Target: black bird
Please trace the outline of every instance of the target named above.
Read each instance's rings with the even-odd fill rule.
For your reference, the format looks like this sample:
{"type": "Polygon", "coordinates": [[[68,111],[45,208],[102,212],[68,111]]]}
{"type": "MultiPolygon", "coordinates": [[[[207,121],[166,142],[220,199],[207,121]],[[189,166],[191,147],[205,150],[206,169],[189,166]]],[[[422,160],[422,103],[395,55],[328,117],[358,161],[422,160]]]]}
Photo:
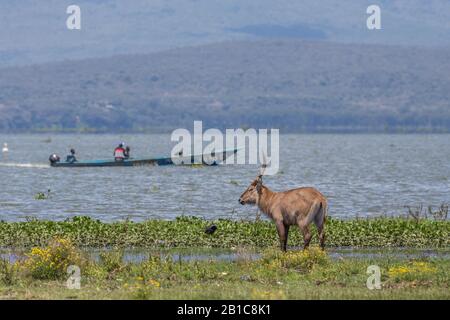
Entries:
{"type": "Polygon", "coordinates": [[[217,226],[216,225],[212,225],[210,226],[205,229],[205,233],[208,234],[212,234],[217,230],[217,226]]]}

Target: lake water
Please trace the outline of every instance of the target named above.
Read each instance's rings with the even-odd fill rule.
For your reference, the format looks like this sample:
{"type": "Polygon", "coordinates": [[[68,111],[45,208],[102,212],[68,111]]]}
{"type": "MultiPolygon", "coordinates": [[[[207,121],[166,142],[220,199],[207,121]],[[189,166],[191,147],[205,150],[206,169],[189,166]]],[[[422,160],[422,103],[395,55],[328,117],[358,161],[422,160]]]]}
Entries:
{"type": "MultiPolygon", "coordinates": [[[[170,258],[174,261],[190,262],[191,261],[244,261],[259,260],[262,255],[260,251],[251,249],[241,250],[222,248],[200,248],[147,249],[133,248],[123,249],[123,253],[122,262],[140,263],[148,260],[152,256],[158,256],[162,259],[170,258]]],[[[419,249],[391,248],[368,248],[364,249],[351,247],[337,247],[335,248],[327,248],[327,253],[329,257],[336,260],[346,258],[369,259],[389,257],[393,259],[399,259],[403,260],[436,258],[443,259],[450,259],[450,251],[443,249],[423,248],[419,249]]],[[[0,259],[5,259],[13,263],[25,259],[29,249],[22,248],[0,248],[0,259]]],[[[106,251],[113,251],[109,248],[83,248],[84,253],[94,261],[100,261],[100,254],[106,251]]],[[[290,250],[299,250],[302,248],[296,247],[289,247],[290,250]]]]}
{"type": "MultiPolygon", "coordinates": [[[[258,172],[255,165],[225,165],[213,167],[183,167],[177,166],[155,167],[73,168],[50,168],[47,162],[48,156],[55,152],[64,157],[70,147],[76,148],[79,159],[110,158],[117,143],[123,141],[130,145],[134,156],[146,156],[169,155],[174,144],[168,135],[53,135],[0,135],[0,144],[7,142],[9,146],[8,156],[0,158],[0,219],[8,221],[22,221],[28,217],[43,219],[61,220],[78,215],[86,215],[105,221],[122,220],[128,218],[138,221],[153,218],[172,219],[181,215],[191,215],[213,219],[220,218],[255,219],[256,208],[238,204],[238,198],[258,172]],[[34,200],[35,193],[51,190],[51,198],[46,200],[34,200]]],[[[347,218],[358,216],[401,215],[406,212],[404,206],[421,204],[437,206],[444,202],[450,202],[450,135],[306,135],[299,134],[280,136],[280,171],[277,175],[264,177],[264,181],[267,186],[276,191],[302,186],[315,186],[328,198],[330,205],[329,214],[334,217],[347,218]]]]}

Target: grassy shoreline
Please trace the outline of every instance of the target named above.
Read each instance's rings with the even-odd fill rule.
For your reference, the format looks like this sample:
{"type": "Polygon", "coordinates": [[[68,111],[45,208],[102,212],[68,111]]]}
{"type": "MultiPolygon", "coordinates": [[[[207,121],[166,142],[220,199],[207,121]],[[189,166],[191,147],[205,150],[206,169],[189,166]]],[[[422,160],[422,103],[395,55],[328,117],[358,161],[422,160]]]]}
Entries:
{"type": "MultiPolygon", "coordinates": [[[[210,221],[193,217],[180,217],[175,220],[168,221],[162,220],[149,220],[142,222],[127,221],[107,223],[83,216],[64,221],[52,221],[36,220],[24,222],[0,222],[0,247],[21,247],[46,246],[54,237],[61,237],[71,240],[77,247],[140,247],[144,248],[179,247],[219,247],[223,248],[242,247],[255,247],[259,248],[277,246],[278,240],[274,224],[268,221],[242,221],[224,220],[210,221]],[[219,228],[212,236],[204,233],[205,227],[213,223],[219,228]]],[[[329,218],[326,224],[326,243],[328,247],[356,247],[360,248],[381,247],[440,248],[450,248],[450,221],[421,220],[417,221],[405,218],[382,218],[341,220],[329,218]]],[[[300,246],[302,242],[301,235],[296,227],[290,233],[289,246],[300,246]]],[[[317,243],[317,237],[313,229],[313,244],[317,243]]]]}
{"type": "MultiPolygon", "coordinates": [[[[7,254],[0,259],[0,299],[259,299],[450,299],[450,260],[447,253],[450,248],[450,221],[416,220],[401,218],[384,218],[344,220],[331,219],[327,220],[328,252],[317,249],[317,235],[309,251],[292,248],[286,253],[280,252],[274,224],[267,221],[239,221],[223,220],[211,221],[190,217],[181,217],[173,221],[151,220],[140,222],[129,221],[106,223],[86,217],[76,217],[66,221],[0,222],[0,245],[19,257],[10,261],[7,254]],[[201,247],[210,250],[232,250],[236,256],[231,260],[210,259],[184,260],[170,253],[185,248],[192,250],[201,247]],[[67,288],[68,267],[76,265],[80,269],[81,289],[67,288]],[[380,289],[368,290],[367,285],[368,267],[376,265],[380,271],[380,289]],[[128,247],[145,252],[145,257],[136,262],[124,259],[128,247]],[[352,251],[352,255],[332,256],[337,247],[352,251]],[[430,249],[439,253],[434,255],[401,254],[430,249]],[[203,230],[214,222],[218,230],[212,235],[207,235],[203,230]],[[97,248],[97,257],[89,255],[89,248],[97,248]],[[372,251],[376,246],[379,254],[353,254],[372,251]],[[257,260],[251,255],[257,250],[257,260]]],[[[290,246],[299,246],[302,242],[298,229],[290,233],[290,246]]]]}
{"type": "Polygon", "coordinates": [[[329,255],[315,246],[306,251],[300,250],[283,253],[276,248],[264,249],[259,260],[250,259],[245,250],[241,251],[238,259],[234,261],[206,260],[202,261],[183,261],[155,253],[138,263],[124,261],[122,249],[102,253],[99,261],[86,258],[70,241],[59,239],[48,247],[31,249],[24,260],[13,263],[0,259],[0,299],[217,299],[357,299],[450,299],[450,259],[438,258],[371,257],[362,259],[350,257],[332,260],[329,255]],[[67,268],[70,264],[80,266],[80,289],[71,289],[67,287],[67,268]],[[380,270],[380,288],[371,290],[367,288],[368,267],[376,265],[380,270]]]}

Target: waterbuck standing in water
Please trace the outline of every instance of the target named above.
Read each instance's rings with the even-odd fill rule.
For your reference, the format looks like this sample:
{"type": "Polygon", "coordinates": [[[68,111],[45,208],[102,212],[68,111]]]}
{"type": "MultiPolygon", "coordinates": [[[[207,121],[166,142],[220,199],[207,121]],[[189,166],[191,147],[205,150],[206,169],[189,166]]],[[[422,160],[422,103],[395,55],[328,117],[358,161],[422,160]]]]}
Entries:
{"type": "Polygon", "coordinates": [[[258,176],[250,185],[240,197],[239,201],[242,205],[249,204],[256,204],[262,212],[274,221],[279,237],[281,250],[286,251],[288,236],[288,232],[291,225],[297,225],[300,229],[303,235],[305,250],[309,245],[312,235],[309,229],[309,226],[313,221],[316,226],[318,231],[320,245],[323,250],[325,238],[324,227],[327,214],[327,210],[328,206],[326,198],[317,190],[311,187],[306,187],[298,188],[282,192],[275,192],[263,185],[262,177],[263,177],[265,165],[263,165],[258,176]]]}

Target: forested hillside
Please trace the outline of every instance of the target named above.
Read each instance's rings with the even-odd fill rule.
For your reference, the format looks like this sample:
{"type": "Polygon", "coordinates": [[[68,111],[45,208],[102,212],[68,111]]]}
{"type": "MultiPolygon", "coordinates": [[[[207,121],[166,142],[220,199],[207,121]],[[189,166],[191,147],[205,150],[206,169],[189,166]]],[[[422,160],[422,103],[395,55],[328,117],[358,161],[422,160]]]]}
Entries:
{"type": "Polygon", "coordinates": [[[322,41],[285,40],[275,40],[231,42],[172,50],[156,53],[44,64],[35,66],[0,69],[0,130],[4,132],[58,130],[68,131],[81,130],[106,131],[167,131],[180,127],[192,127],[192,120],[203,120],[205,125],[222,128],[247,127],[281,128],[283,132],[320,131],[450,131],[450,50],[443,48],[425,48],[394,46],[339,44],[322,41]]]}

